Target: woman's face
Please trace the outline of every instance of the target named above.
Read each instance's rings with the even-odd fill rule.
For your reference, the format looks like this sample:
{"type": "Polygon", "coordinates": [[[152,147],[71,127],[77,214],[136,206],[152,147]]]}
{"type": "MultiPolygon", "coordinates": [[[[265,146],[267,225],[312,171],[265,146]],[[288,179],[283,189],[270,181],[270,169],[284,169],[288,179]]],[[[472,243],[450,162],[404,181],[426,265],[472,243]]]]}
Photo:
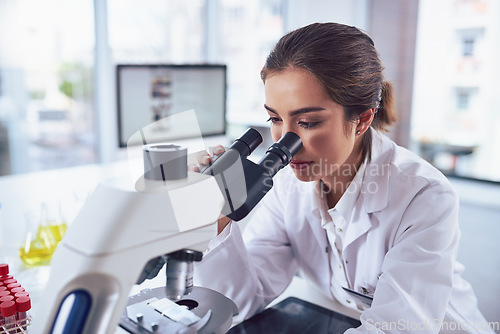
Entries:
{"type": "Polygon", "coordinates": [[[278,72],[271,72],[265,80],[265,107],[270,117],[272,137],[274,141],[279,140],[285,133],[290,131],[299,135],[303,143],[302,149],[295,155],[290,164],[298,179],[305,181],[326,180],[330,177],[346,176],[355,174],[354,169],[361,157],[359,144],[355,133],[356,129],[355,124],[350,124],[346,127],[346,123],[342,106],[332,101],[318,80],[306,70],[298,68],[293,68],[278,72]]]}

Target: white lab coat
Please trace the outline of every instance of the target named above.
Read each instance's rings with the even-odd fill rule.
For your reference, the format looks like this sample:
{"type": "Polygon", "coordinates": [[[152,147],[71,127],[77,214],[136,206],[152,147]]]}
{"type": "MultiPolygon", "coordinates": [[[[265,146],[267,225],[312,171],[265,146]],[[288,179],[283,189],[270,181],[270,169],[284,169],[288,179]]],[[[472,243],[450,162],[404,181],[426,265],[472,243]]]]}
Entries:
{"type": "Polygon", "coordinates": [[[201,262],[195,266],[195,280],[197,284],[219,291],[235,301],[245,318],[261,310],[287,287],[298,270],[320,289],[348,307],[359,310],[362,324],[358,329],[349,329],[348,333],[410,332],[434,333],[441,332],[481,332],[473,329],[485,329],[487,322],[477,309],[475,297],[469,284],[460,277],[461,265],[455,262],[459,238],[457,196],[445,177],[425,161],[373,129],[372,159],[366,166],[361,190],[348,221],[341,252],[343,271],[348,287],[359,292],[374,292],[372,307],[366,308],[341,289],[331,289],[332,276],[327,249],[329,242],[318,211],[313,199],[316,184],[299,181],[287,167],[275,176],[273,189],[265,196],[245,230],[243,238],[236,223],[232,223],[215,239],[201,262]]]}

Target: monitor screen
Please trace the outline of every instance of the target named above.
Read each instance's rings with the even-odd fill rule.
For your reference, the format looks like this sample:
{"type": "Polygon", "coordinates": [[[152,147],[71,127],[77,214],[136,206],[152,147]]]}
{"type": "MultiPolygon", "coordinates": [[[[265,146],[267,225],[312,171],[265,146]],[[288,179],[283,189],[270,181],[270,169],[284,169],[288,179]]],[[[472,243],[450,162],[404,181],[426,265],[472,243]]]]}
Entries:
{"type": "MultiPolygon", "coordinates": [[[[116,70],[118,125],[119,147],[126,147],[129,140],[135,133],[150,124],[173,115],[189,110],[194,110],[202,136],[219,135],[225,134],[226,123],[225,119],[226,109],[226,65],[205,64],[201,65],[172,65],[168,64],[142,65],[131,65],[119,64],[116,70]]],[[[174,132],[165,131],[156,141],[174,140],[188,138],[193,135],[189,128],[182,131],[178,126],[174,132]]],[[[131,144],[142,144],[133,142],[131,144]]]]}

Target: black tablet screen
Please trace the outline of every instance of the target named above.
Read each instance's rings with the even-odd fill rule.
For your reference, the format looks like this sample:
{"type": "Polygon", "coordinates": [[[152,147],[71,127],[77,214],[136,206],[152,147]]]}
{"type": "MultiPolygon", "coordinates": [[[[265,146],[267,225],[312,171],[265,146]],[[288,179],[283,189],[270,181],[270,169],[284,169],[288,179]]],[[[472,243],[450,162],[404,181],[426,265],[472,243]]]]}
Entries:
{"type": "Polygon", "coordinates": [[[294,297],[290,297],[277,304],[261,312],[230,329],[228,333],[233,334],[243,333],[248,334],[257,334],[270,333],[277,334],[281,333],[322,334],[333,334],[342,333],[346,330],[360,325],[359,321],[341,314],[302,300],[294,297]]]}

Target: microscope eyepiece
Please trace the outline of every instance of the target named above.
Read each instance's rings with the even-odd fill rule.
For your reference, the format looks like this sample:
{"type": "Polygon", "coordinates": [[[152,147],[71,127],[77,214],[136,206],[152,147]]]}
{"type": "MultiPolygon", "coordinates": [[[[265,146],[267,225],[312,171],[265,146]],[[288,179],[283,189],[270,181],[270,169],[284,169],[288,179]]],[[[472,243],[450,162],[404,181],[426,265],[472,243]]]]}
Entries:
{"type": "Polygon", "coordinates": [[[250,127],[245,133],[234,141],[229,148],[228,151],[232,150],[236,150],[242,158],[248,157],[255,149],[257,147],[261,144],[263,140],[262,137],[258,131],[250,127]]]}
{"type": "Polygon", "coordinates": [[[288,153],[287,158],[288,156],[288,163],[290,162],[292,158],[302,147],[302,142],[299,136],[296,134],[292,132],[287,132],[276,144],[278,144],[282,149],[287,151],[288,153]]]}
{"type": "Polygon", "coordinates": [[[252,128],[249,128],[240,138],[236,139],[235,143],[239,142],[243,142],[247,147],[248,151],[248,155],[247,153],[246,156],[250,155],[262,142],[263,141],[262,137],[258,131],[252,128]]]}
{"type": "Polygon", "coordinates": [[[245,160],[263,141],[261,134],[256,130],[250,127],[244,134],[235,140],[223,155],[215,156],[211,165],[200,167],[200,173],[211,175],[216,175],[222,172],[234,164],[238,160],[245,160]],[[225,157],[219,160],[223,156],[225,157]]]}
{"type": "Polygon", "coordinates": [[[271,145],[266,152],[265,156],[259,161],[258,165],[262,166],[268,170],[271,177],[275,175],[279,170],[289,164],[295,154],[299,151],[302,146],[302,142],[299,136],[292,132],[287,132],[279,141],[271,145]]]}

